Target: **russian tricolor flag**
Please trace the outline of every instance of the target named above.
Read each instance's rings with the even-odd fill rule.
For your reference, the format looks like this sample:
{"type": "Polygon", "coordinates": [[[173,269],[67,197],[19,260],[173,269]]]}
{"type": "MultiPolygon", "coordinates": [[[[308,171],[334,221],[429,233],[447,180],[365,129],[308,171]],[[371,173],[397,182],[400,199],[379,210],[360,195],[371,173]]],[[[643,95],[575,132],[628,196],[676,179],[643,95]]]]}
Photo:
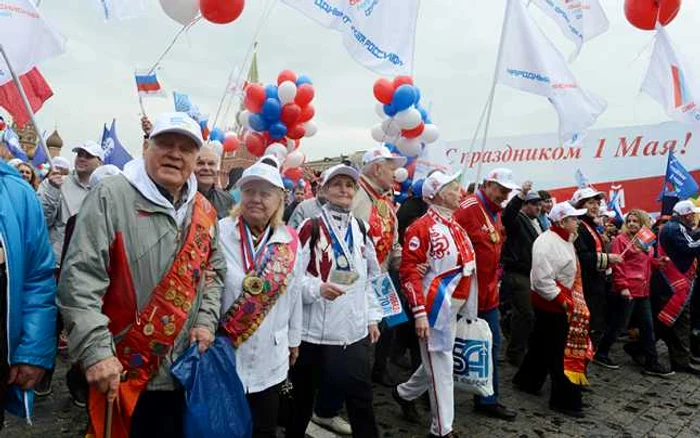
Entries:
{"type": "Polygon", "coordinates": [[[137,71],[135,74],[135,79],[137,87],[137,90],[140,96],[156,96],[165,97],[165,93],[160,84],[158,80],[157,76],[155,72],[149,72],[147,71],[142,73],[137,71]]]}

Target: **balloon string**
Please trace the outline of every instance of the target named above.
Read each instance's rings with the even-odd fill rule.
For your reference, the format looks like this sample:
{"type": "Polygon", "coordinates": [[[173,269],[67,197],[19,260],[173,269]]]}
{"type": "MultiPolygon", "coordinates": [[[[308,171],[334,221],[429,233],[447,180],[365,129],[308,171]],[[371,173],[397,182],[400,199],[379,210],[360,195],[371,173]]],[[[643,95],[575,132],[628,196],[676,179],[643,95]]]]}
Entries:
{"type": "Polygon", "coordinates": [[[202,17],[200,14],[191,21],[180,29],[169,44],[165,50],[149,70],[148,75],[152,74],[164,58],[171,50],[174,46],[177,41],[182,34],[196,24],[202,17]]]}
{"type": "MultiPolygon", "coordinates": [[[[260,33],[270,16],[278,0],[271,0],[263,11],[263,13],[259,22],[251,43],[244,58],[244,66],[246,65],[254,50],[260,33]]],[[[227,96],[228,96],[232,77],[235,72],[235,65],[229,74],[223,94],[220,100],[216,114],[212,124],[212,129],[216,127],[223,104],[227,96]]],[[[236,83],[240,83],[244,70],[240,69],[239,74],[236,80],[236,83]]],[[[235,93],[233,93],[232,100],[235,96],[235,93]]]]}

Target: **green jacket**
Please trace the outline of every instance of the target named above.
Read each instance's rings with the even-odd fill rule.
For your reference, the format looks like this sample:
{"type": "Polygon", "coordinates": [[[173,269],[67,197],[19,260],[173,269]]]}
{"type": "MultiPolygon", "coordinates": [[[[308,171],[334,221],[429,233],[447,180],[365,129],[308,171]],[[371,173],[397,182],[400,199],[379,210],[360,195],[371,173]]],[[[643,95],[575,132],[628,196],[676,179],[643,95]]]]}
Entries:
{"type": "MultiPolygon", "coordinates": [[[[73,362],[79,362],[84,369],[115,354],[114,339],[108,329],[109,319],[101,312],[102,300],[110,281],[108,271],[110,246],[114,240],[116,232],[121,232],[133,280],[139,312],[145,307],[159,281],[169,270],[181,245],[180,236],[185,236],[190,222],[193,194],[185,207],[187,212],[179,230],[171,205],[169,209],[151,200],[149,184],[147,177],[142,176],[139,188],[123,174],[106,179],[90,192],[81,208],[63,266],[58,291],[59,306],[68,332],[69,353],[73,362]]],[[[218,224],[211,229],[213,239],[208,268],[217,272],[214,281],[206,283],[204,275],[197,286],[197,297],[184,328],[176,339],[173,349],[163,362],[158,374],[149,383],[148,390],[169,390],[174,388],[169,369],[173,361],[189,347],[189,330],[196,326],[202,326],[215,333],[220,313],[220,303],[226,266],[218,241],[218,224]]],[[[190,180],[190,191],[196,191],[196,187],[190,180]]],[[[116,342],[122,334],[116,334],[116,342]]]]}

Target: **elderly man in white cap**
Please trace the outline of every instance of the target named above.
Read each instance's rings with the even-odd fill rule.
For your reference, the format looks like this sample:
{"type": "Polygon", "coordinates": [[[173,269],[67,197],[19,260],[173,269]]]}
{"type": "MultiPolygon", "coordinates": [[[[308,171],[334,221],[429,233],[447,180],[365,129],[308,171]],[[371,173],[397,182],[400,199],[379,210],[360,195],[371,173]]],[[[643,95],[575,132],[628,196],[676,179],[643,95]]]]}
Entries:
{"type": "MultiPolygon", "coordinates": [[[[358,190],[353,201],[352,212],[355,217],[369,223],[369,232],[375,247],[377,257],[383,272],[397,270],[400,264],[401,250],[398,237],[398,223],[393,202],[394,171],[406,163],[406,158],[395,156],[383,145],[369,150],[363,156],[363,165],[358,190]]],[[[387,361],[392,348],[393,334],[386,326],[381,329],[386,331],[377,345],[372,376],[373,381],[384,386],[392,386],[396,383],[387,375],[387,361]]]]}
{"type": "Polygon", "coordinates": [[[112,436],[183,436],[184,394],[174,383],[170,373],[170,365],[193,343],[198,342],[200,352],[206,350],[213,340],[219,318],[225,263],[219,249],[216,211],[198,192],[194,171],[198,151],[203,142],[199,126],[186,113],[166,113],[156,119],[143,160],[132,161],[123,174],[104,179],[87,197],[68,248],[58,290],[58,301],[68,334],[69,353],[73,361],[80,363],[90,387],[89,403],[92,432],[105,431],[105,402],[116,402],[113,413],[112,436]],[[214,275],[205,280],[204,270],[213,271],[214,275]]]}
{"type": "MultiPolygon", "coordinates": [[[[501,168],[497,168],[487,174],[483,184],[474,195],[468,196],[455,213],[455,219],[467,232],[474,246],[476,254],[477,274],[479,281],[479,318],[486,320],[492,332],[493,340],[492,357],[498,358],[501,340],[499,306],[498,271],[505,234],[501,220],[502,205],[508,197],[512,190],[520,188],[513,180],[512,170],[501,168]]],[[[496,418],[514,422],[517,414],[514,410],[506,407],[498,401],[499,388],[498,390],[499,378],[497,360],[494,359],[493,380],[495,395],[488,397],[475,397],[475,411],[496,418]]]]}
{"type": "Polygon", "coordinates": [[[104,151],[100,145],[92,141],[88,141],[72,149],[77,154],[74,163],[74,170],[65,176],[57,166],[40,185],[38,190],[49,232],[50,241],[53,247],[56,261],[60,260],[62,245],[63,247],[65,225],[70,217],[78,213],[89,190],[89,179],[92,173],[104,162],[104,151]]]}

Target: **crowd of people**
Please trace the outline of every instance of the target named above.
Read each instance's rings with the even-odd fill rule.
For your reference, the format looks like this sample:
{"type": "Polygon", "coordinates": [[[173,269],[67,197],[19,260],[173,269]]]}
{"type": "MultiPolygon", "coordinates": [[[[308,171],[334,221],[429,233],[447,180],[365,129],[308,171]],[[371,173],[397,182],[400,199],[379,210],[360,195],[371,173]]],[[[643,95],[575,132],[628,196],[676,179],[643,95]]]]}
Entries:
{"type": "Polygon", "coordinates": [[[11,413],[29,418],[34,397],[50,393],[57,348],[66,348],[72,364],[67,380],[73,402],[89,409],[89,431],[101,437],[107,422],[116,436],[184,436],[185,393],[170,374],[170,367],[194,342],[203,354],[220,335],[236,349],[236,368],[252,418],[252,437],[275,437],[280,425],[288,438],[303,438],[310,420],[341,434],[365,438],[380,436],[373,404],[373,385],[388,386],[406,422],[423,423],[415,403],[427,394],[431,412],[429,437],[454,437],[455,399],[453,353],[458,320],[484,320],[491,331],[492,395],[474,397],[474,413],[508,421],[516,420],[517,413],[500,398],[500,366],[517,367],[513,383],[518,390],[537,395],[549,375],[552,385],[549,408],[577,418],[586,415],[582,399],[590,365],[619,370],[610,348],[624,335],[624,349],[647,375],[666,378],[678,372],[700,375],[700,302],[695,279],[700,248],[696,205],[687,200],[677,202],[671,215],[652,219],[648,213],[632,207],[620,223],[603,209],[605,194],[587,186],[576,191],[571,200],[557,200],[528,181],[518,185],[510,169],[493,169],[471,193],[460,186],[461,176],[436,170],[414,184],[410,198],[398,206],[393,197],[395,170],[406,163],[383,146],[367,150],[359,165],[346,161],[325,170],[318,180],[285,184],[277,157],[266,155],[244,170],[232,172],[224,190],[219,183],[220,156],[203,140],[199,125],[183,113],[165,113],[153,122],[142,120],[145,137],[143,155],[120,170],[105,164],[101,146],[90,141],[76,147],[73,166],[58,156],[43,182],[29,162],[0,163],[0,395],[11,413]],[[398,290],[408,322],[392,327],[387,321],[371,280],[389,276],[398,290]],[[398,382],[390,362],[413,371],[408,381],[398,382]],[[670,363],[662,363],[656,349],[657,339],[667,343],[670,363]],[[294,399],[282,413],[282,397],[294,399]],[[114,420],[104,409],[114,403],[114,420]],[[503,339],[506,362],[499,361],[503,339]],[[345,406],[348,421],[339,415],[345,406]]]}

